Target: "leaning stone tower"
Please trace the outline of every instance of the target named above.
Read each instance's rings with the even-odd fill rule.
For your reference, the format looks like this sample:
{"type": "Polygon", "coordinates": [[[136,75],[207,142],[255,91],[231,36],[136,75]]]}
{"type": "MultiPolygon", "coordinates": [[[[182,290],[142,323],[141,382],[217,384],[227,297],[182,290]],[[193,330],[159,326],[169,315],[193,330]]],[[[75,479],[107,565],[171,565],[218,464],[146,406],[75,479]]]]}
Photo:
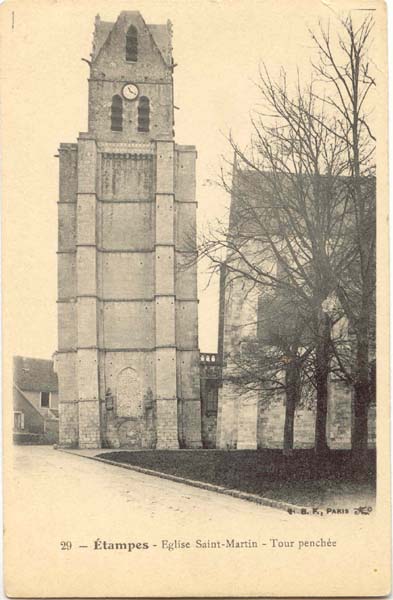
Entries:
{"type": "Polygon", "coordinates": [[[201,439],[196,265],[192,258],[196,251],[195,146],[178,146],[174,141],[173,66],[170,25],[147,25],[139,12],[122,12],[114,24],[96,19],[90,66],[88,133],[80,133],[77,143],[61,144],[59,149],[60,175],[58,269],[58,347],[56,362],[59,381],[60,445],[70,447],[103,447],[162,448],[200,447],[201,439]]]}

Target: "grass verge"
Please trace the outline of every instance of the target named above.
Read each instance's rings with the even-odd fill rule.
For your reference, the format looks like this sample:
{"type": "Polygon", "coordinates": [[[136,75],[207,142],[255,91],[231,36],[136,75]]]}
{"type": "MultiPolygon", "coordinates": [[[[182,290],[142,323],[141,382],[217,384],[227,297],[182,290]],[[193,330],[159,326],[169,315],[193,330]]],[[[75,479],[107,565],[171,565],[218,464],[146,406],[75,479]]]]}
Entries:
{"type": "Polygon", "coordinates": [[[360,505],[373,505],[375,496],[375,451],[369,450],[361,476],[355,475],[354,460],[350,451],[331,451],[323,461],[316,459],[312,450],[296,450],[289,456],[284,456],[281,450],[245,450],[223,451],[219,450],[131,451],[121,450],[97,456],[113,461],[136,466],[180,477],[217,485],[304,507],[326,507],[350,509],[360,505]]]}

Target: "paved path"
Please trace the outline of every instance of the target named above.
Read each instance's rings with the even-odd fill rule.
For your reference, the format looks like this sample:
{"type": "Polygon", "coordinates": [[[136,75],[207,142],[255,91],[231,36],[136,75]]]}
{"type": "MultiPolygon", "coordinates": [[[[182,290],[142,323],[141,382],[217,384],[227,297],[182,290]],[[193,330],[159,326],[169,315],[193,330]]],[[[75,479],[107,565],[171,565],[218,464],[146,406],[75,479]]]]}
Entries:
{"type": "MultiPolygon", "coordinates": [[[[147,596],[146,583],[159,586],[159,579],[172,573],[173,581],[178,584],[185,568],[192,571],[201,560],[208,572],[216,561],[229,556],[235,566],[237,550],[232,549],[212,550],[207,553],[195,547],[198,539],[205,543],[235,539],[241,541],[254,539],[259,546],[264,538],[263,524],[276,518],[285,523],[290,517],[284,512],[183,484],[109,465],[45,446],[14,446],[13,481],[9,502],[13,509],[7,520],[9,534],[7,544],[18,579],[22,569],[25,575],[17,584],[27,587],[6,590],[16,596],[31,595],[31,585],[38,595],[55,596],[58,588],[65,597],[64,586],[69,586],[68,595],[87,595],[83,582],[87,579],[95,595],[103,595],[103,583],[99,584],[99,575],[110,572],[117,582],[108,583],[107,595],[121,595],[122,575],[132,567],[134,572],[143,573],[154,564],[159,566],[154,578],[145,574],[136,580],[141,586],[141,594],[147,596]],[[108,543],[148,543],[149,550],[107,550],[102,547],[104,541],[108,543]],[[72,550],[62,550],[62,542],[71,542],[72,550]],[[31,570],[32,582],[27,575],[27,568],[31,570]],[[189,548],[178,547],[189,543],[189,548]]],[[[127,595],[132,595],[132,587],[127,589],[127,595]]],[[[157,587],[160,596],[163,588],[157,587]]]]}
{"type": "MultiPolygon", "coordinates": [[[[294,574],[306,572],[310,552],[296,549],[300,539],[329,539],[337,536],[337,544],[352,543],[352,536],[339,537],[342,529],[349,521],[338,518],[340,529],[332,529],[332,519],[298,516],[294,518],[285,512],[205,490],[94,461],[84,457],[42,446],[18,447],[13,449],[13,466],[6,490],[6,591],[14,597],[71,597],[200,596],[235,595],[250,596],[288,593],[294,574]],[[72,549],[62,549],[63,543],[71,543],[72,549]],[[113,548],[118,543],[124,544],[127,548],[113,548]],[[267,582],[274,582],[272,589],[267,582]]],[[[325,544],[320,550],[323,569],[320,574],[340,571],[338,578],[343,577],[352,567],[352,557],[361,540],[354,539],[354,544],[339,564],[333,549],[325,544]]],[[[370,576],[368,563],[357,570],[370,576]]],[[[306,577],[302,595],[310,595],[306,577]]],[[[356,520],[356,533],[360,534],[360,522],[356,520]]]]}
{"type": "MultiPolygon", "coordinates": [[[[184,523],[188,529],[193,521],[200,527],[212,522],[216,524],[228,525],[232,519],[236,519],[238,526],[244,517],[248,522],[251,515],[257,518],[273,514],[277,516],[277,510],[253,504],[234,498],[228,497],[204,490],[108,465],[69,453],[62,452],[45,446],[17,446],[15,450],[15,471],[17,484],[21,491],[21,495],[30,495],[33,487],[38,490],[47,489],[49,484],[53,511],[61,510],[66,493],[72,508],[80,512],[85,510],[89,518],[101,523],[103,514],[110,512],[113,518],[125,510],[132,511],[133,519],[137,518],[147,528],[153,527],[157,521],[165,521],[170,529],[175,529],[179,534],[184,523]]],[[[42,507],[43,512],[47,515],[48,507],[42,507]]],[[[284,512],[281,518],[288,519],[284,512]]]]}

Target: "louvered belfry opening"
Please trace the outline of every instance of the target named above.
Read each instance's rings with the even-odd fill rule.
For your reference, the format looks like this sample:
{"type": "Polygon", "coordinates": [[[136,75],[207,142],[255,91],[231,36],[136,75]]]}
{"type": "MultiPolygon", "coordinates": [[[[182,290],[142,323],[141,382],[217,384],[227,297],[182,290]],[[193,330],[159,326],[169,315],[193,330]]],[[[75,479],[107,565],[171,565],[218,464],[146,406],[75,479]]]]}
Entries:
{"type": "Polygon", "coordinates": [[[138,53],[138,35],[137,30],[132,24],[128,30],[126,36],[126,60],[132,62],[136,62],[138,53]]]}
{"type": "Polygon", "coordinates": [[[111,112],[111,131],[122,131],[123,127],[123,106],[122,99],[119,95],[115,95],[112,99],[111,112]]]}
{"type": "Polygon", "coordinates": [[[138,131],[143,132],[149,132],[150,122],[150,103],[148,97],[142,96],[139,101],[138,108],[138,131]]]}

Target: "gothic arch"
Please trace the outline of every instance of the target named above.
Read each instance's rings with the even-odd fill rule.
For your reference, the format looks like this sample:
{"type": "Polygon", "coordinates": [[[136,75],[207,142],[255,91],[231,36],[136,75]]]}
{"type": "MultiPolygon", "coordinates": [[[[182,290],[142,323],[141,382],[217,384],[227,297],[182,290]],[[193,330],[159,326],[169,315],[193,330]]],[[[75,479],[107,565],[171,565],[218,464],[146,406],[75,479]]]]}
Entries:
{"type": "Polygon", "coordinates": [[[130,367],[126,367],[117,374],[116,389],[116,415],[119,417],[124,417],[135,418],[141,415],[142,408],[142,403],[143,399],[142,394],[142,388],[140,378],[135,370],[130,367]]]}

